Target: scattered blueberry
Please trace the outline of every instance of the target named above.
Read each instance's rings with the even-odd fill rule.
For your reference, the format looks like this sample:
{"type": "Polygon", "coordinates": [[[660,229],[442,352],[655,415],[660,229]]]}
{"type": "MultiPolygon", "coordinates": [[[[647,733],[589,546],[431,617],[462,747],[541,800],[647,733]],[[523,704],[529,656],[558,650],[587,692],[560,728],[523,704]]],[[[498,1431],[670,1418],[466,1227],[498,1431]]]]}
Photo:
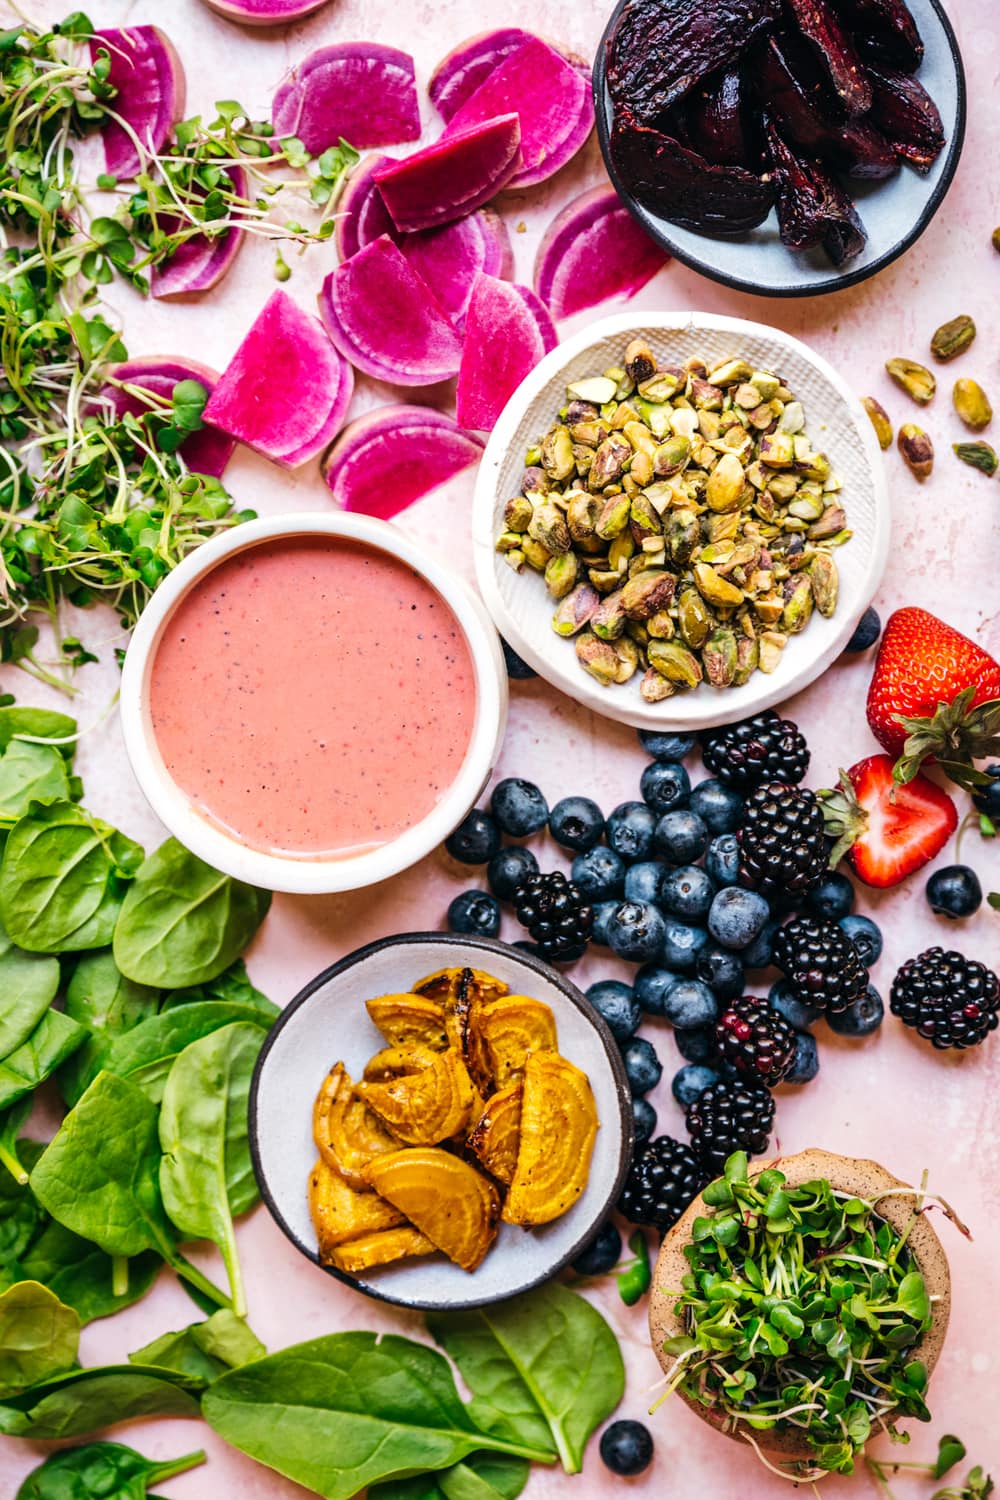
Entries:
{"type": "Polygon", "coordinates": [[[617,1265],[621,1255],[622,1245],[621,1234],[613,1222],[607,1221],[601,1227],[591,1242],[571,1264],[573,1270],[582,1276],[595,1276],[607,1274],[617,1265]]]}
{"type": "Polygon", "coordinates": [[[499,933],[501,913],[499,904],[493,895],[480,890],[468,890],[457,895],[449,905],[447,913],[448,930],[456,934],[495,937],[499,933]]]}
{"type": "Polygon", "coordinates": [[[635,1098],[632,1102],[635,1145],[637,1149],[644,1145],[652,1136],[657,1126],[657,1115],[655,1109],[645,1098],[635,1098]]]}
{"type": "Polygon", "coordinates": [[[606,1428],[600,1439],[600,1456],[611,1472],[621,1476],[632,1476],[643,1472],[651,1462],[653,1455],[653,1440],[647,1428],[641,1423],[628,1420],[618,1420],[606,1428]]]}
{"type": "Polygon", "coordinates": [[[685,1060],[692,1063],[703,1064],[715,1063],[717,1059],[717,1049],[714,1025],[710,1028],[697,1028],[690,1030],[675,1027],[674,1040],[678,1051],[685,1060]]]}
{"type": "Polygon", "coordinates": [[[881,634],[881,621],[878,613],[871,605],[862,616],[852,635],[843,649],[845,653],[859,653],[868,649],[878,640],[881,634]]]}
{"type": "Polygon", "coordinates": [[[660,816],[680,806],[687,798],[690,791],[690,778],[684,766],[676,762],[655,760],[645,768],[640,779],[640,791],[645,802],[660,816]]]}
{"type": "Polygon", "coordinates": [[[709,987],[718,1000],[727,1001],[741,996],[743,992],[743,962],[740,954],[716,945],[709,945],[704,948],[698,958],[695,967],[696,976],[709,987]]]}
{"type": "Polygon", "coordinates": [[[500,848],[501,838],[500,830],[492,817],[478,808],[473,808],[445,841],[445,847],[451,856],[464,864],[473,865],[486,864],[500,848]]]}
{"type": "Polygon", "coordinates": [[[1000,823],[1000,764],[994,763],[985,766],[981,769],[992,780],[987,784],[976,786],[971,793],[972,801],[977,810],[993,820],[1000,823]]]}
{"type": "Polygon", "coordinates": [[[706,850],[709,840],[709,830],[703,819],[694,812],[684,809],[678,809],[662,815],[657,824],[654,835],[654,843],[657,850],[665,859],[676,865],[689,863],[699,858],[706,850]]]}
{"type": "Polygon", "coordinates": [[[719,1081],[720,1075],[716,1070],[701,1064],[687,1064],[678,1071],[673,1078],[671,1088],[675,1100],[684,1108],[693,1103],[706,1088],[719,1081]]]}
{"type": "Polygon", "coordinates": [[[565,848],[580,852],[593,848],[600,840],[604,831],[604,819],[601,810],[593,800],[582,796],[572,796],[560,800],[553,808],[549,816],[549,829],[556,842],[565,848]]]}
{"type": "Polygon", "coordinates": [[[668,991],[678,982],[679,976],[668,969],[658,967],[654,962],[643,966],[635,976],[634,991],[642,1010],[651,1015],[662,1016],[664,998],[668,991]]]}
{"type": "Polygon", "coordinates": [[[713,1025],[719,1017],[719,1003],[712,991],[704,982],[697,979],[680,979],[664,997],[664,1016],[672,1025],[686,1031],[690,1031],[713,1025]]]}
{"type": "Polygon", "coordinates": [[[619,903],[617,899],[597,903],[593,908],[593,923],[591,937],[591,942],[604,947],[609,946],[608,937],[608,928],[611,918],[619,903]]]}
{"type": "Polygon", "coordinates": [[[759,893],[736,887],[725,887],[716,894],[708,914],[708,931],[722,946],[736,950],[746,949],[762,930],[770,915],[770,909],[767,902],[759,893]]]}
{"type": "Polygon", "coordinates": [[[717,887],[736,885],[738,880],[740,859],[740,848],[738,839],[734,833],[719,834],[711,840],[707,848],[704,863],[705,868],[717,887]]]}
{"type": "Polygon", "coordinates": [[[800,1000],[787,980],[781,979],[772,986],[767,996],[768,1004],[797,1031],[807,1031],[823,1013],[821,1009],[810,1005],[800,1000]]]}
{"type": "Polygon", "coordinates": [[[629,864],[649,859],[653,851],[653,837],[656,824],[656,816],[644,802],[630,801],[617,806],[608,817],[606,825],[606,839],[611,849],[629,864]]]}
{"type": "Polygon", "coordinates": [[[744,801],[738,792],[715,779],[708,779],[698,784],[691,792],[689,805],[703,820],[712,834],[732,833],[739,827],[743,817],[744,801]]]}
{"type": "Polygon", "coordinates": [[[659,902],[662,881],[667,872],[667,866],[659,861],[643,861],[629,867],[626,872],[624,884],[624,895],[626,900],[651,902],[655,904],[659,902]]]}
{"type": "Polygon", "coordinates": [[[851,913],[855,903],[855,892],[853,884],[846,876],[831,870],[824,876],[819,885],[810,892],[803,904],[803,909],[818,916],[834,921],[839,921],[851,913]]]}
{"type": "Polygon", "coordinates": [[[591,850],[576,856],[572,862],[571,878],[581,892],[592,904],[619,899],[623,891],[625,864],[621,857],[612,849],[599,845],[591,850]]]}
{"type": "Polygon", "coordinates": [[[983,896],[982,887],[973,869],[963,865],[953,865],[940,868],[931,875],[926,884],[925,893],[932,910],[937,914],[953,919],[960,919],[972,915],[982,904],[983,896]]]}
{"type": "Polygon", "coordinates": [[[487,880],[491,890],[500,900],[511,901],[520,885],[531,875],[539,873],[538,861],[531,850],[516,845],[502,848],[490,859],[487,869],[487,880]]]}
{"type": "Polygon", "coordinates": [[[640,741],[649,754],[658,760],[669,761],[680,761],[693,750],[697,742],[697,736],[693,734],[638,730],[640,741]]]}
{"type": "Polygon", "coordinates": [[[586,991],[587,998],[603,1019],[618,1042],[625,1043],[633,1034],[641,1021],[641,1008],[632,988],[623,982],[612,980],[594,982],[586,991]]]}
{"type": "Polygon", "coordinates": [[[883,939],[881,931],[875,922],[867,916],[852,914],[840,920],[839,926],[848,934],[858,951],[863,963],[869,968],[880,958],[883,948],[883,939]]]}
{"type": "Polygon", "coordinates": [[[811,1081],[819,1072],[819,1049],[815,1038],[809,1032],[798,1032],[796,1036],[796,1052],[791,1069],[785,1076],[785,1082],[801,1084],[811,1081]]]}
{"type": "Polygon", "coordinates": [[[865,994],[845,1011],[836,1014],[830,1013],[827,1017],[831,1029],[841,1035],[854,1038],[868,1035],[876,1030],[882,1023],[884,1015],[884,1006],[881,996],[873,986],[869,985],[865,994]]]}
{"type": "Polygon", "coordinates": [[[690,972],[694,967],[700,953],[708,941],[708,934],[704,927],[696,927],[685,923],[671,916],[665,918],[665,928],[661,958],[663,967],[683,972],[690,972]]]}
{"type": "Polygon", "coordinates": [[[629,1088],[633,1095],[643,1096],[654,1088],[662,1075],[662,1068],[653,1045],[646,1039],[641,1037],[633,1037],[622,1050],[622,1056],[629,1088]]]}
{"type": "Polygon", "coordinates": [[[774,937],[780,925],[778,921],[769,919],[764,925],[756,938],[741,952],[741,958],[745,968],[753,970],[765,969],[773,964],[774,937]]]}
{"type": "Polygon", "coordinates": [[[663,878],[660,890],[660,902],[664,913],[690,921],[703,921],[710,910],[715,894],[715,887],[705,870],[695,865],[686,865],[672,871],[663,878]]]}
{"type": "Polygon", "coordinates": [[[533,957],[540,959],[544,961],[544,956],[539,945],[528,939],[514,940],[513,947],[533,957]]]}
{"type": "Polygon", "coordinates": [[[608,942],[613,952],[619,957],[633,963],[646,963],[660,954],[664,938],[665,919],[658,908],[649,902],[626,901],[619,904],[608,924],[608,942]]]}
{"type": "Polygon", "coordinates": [[[506,778],[498,783],[493,791],[491,801],[491,812],[505,834],[515,837],[523,837],[536,833],[547,824],[549,810],[545,797],[536,785],[521,778],[506,778]]]}
{"type": "Polygon", "coordinates": [[[508,677],[513,680],[528,680],[536,677],[538,673],[501,637],[501,644],[503,651],[508,677]]]}

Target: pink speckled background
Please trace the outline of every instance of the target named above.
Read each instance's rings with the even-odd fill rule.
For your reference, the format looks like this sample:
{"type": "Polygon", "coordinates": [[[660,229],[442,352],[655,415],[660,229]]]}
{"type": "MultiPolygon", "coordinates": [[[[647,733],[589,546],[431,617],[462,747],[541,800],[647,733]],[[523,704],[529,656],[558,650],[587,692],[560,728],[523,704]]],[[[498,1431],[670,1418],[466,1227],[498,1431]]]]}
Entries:
{"type": "MultiPolygon", "coordinates": [[[[822,1032],[820,1078],[803,1090],[780,1089],[777,1140],[786,1152],[813,1145],[878,1158],[904,1179],[918,1179],[924,1167],[973,1228],[973,1244],[942,1227],[954,1277],[953,1327],[931,1390],[934,1427],[916,1431],[911,1458],[930,1454],[943,1431],[959,1431],[975,1460],[1000,1469],[995,1410],[1000,1381],[995,1240],[1000,1233],[1000,1039],[971,1056],[940,1057],[890,1019],[876,1038],[857,1045],[822,1032]]],[[[1000,264],[988,237],[1000,214],[1000,110],[997,105],[996,0],[950,0],[970,81],[970,122],[962,167],[937,221],[904,259],[861,287],[813,301],[779,302],[736,294],[670,265],[635,299],[635,307],[694,307],[772,322],[809,341],[843,370],[859,391],[877,394],[898,423],[914,414],[881,371],[891,354],[923,355],[931,331],[944,318],[968,311],[982,330],[963,366],[1000,399],[996,304],[1000,264]]],[[[307,23],[274,31],[241,32],[194,0],[92,0],[88,8],[98,26],[156,21],[170,32],[187,67],[189,113],[234,95],[262,114],[286,65],[324,41],[364,37],[414,48],[421,86],[441,54],[491,21],[520,22],[591,56],[606,9],[558,0],[510,0],[501,15],[488,16],[476,0],[336,0],[307,23]]],[[[949,445],[962,435],[944,392],[922,419],[939,445],[936,472],[920,487],[893,453],[887,455],[895,516],[894,556],[876,602],[884,613],[903,603],[923,604],[1000,653],[1000,486],[953,461],[949,445]]],[[[442,853],[383,886],[344,898],[278,898],[250,959],[254,980],[281,1004],[318,970],[355,946],[396,930],[437,926],[448,900],[469,881],[442,853]]],[[[499,772],[536,778],[552,800],[570,792],[590,793],[607,809],[635,793],[643,757],[632,732],[604,722],[536,682],[513,687],[509,730],[499,772]]],[[[304,1262],[259,1207],[238,1229],[253,1326],[272,1349],[327,1331],[368,1326],[420,1334],[420,1320],[361,1299],[304,1262]]],[[[251,244],[220,291],[201,303],[169,307],[144,304],[114,287],[132,353],[187,352],[222,368],[272,287],[268,247],[251,244]]],[[[652,1420],[657,1457],[645,1476],[624,1483],[635,1493],[726,1500],[770,1500],[788,1491],[743,1451],[711,1434],[679,1404],[667,1404],[652,1420]]],[[[114,1432],[157,1458],[205,1446],[209,1465],[158,1487],[176,1500],[288,1500],[307,1493],[232,1451],[197,1422],[155,1421],[114,1432]]],[[[997,966],[1000,961],[1000,916],[987,910],[957,927],[929,914],[919,877],[899,892],[860,898],[886,931],[886,951],[873,977],[884,993],[899,962],[932,943],[952,944],[997,966]]],[[[875,748],[862,713],[869,661],[839,665],[788,706],[814,746],[813,786],[875,748]]],[[[91,807],[151,846],[162,833],[129,774],[113,714],[83,740],[78,761],[91,807]]],[[[84,1330],[81,1353],[86,1364],[115,1357],[192,1318],[192,1305],[165,1273],[152,1294],[134,1308],[84,1330]]],[[[528,282],[539,233],[565,200],[603,177],[593,140],[575,163],[541,189],[507,200],[520,280],[528,282]]],[[[266,514],[328,505],[318,474],[311,466],[290,478],[242,451],[226,476],[239,501],[266,514]]],[[[611,1285],[592,1294],[613,1323],[625,1351],[629,1382],[619,1415],[642,1418],[659,1371],[648,1344],[644,1308],[623,1309],[611,1285]]],[[[471,575],[467,519],[473,478],[468,474],[412,509],[400,523],[422,537],[443,536],[451,559],[471,575]]],[[[581,1479],[536,1469],[526,1493],[533,1499],[604,1493],[609,1483],[594,1442],[581,1479]]],[[[683,1130],[668,1082],[679,1061],[666,1028],[643,1028],[661,1051],[666,1077],[654,1096],[661,1130],[683,1130]]],[[[0,1496],[7,1498],[44,1453],[45,1446],[7,1440],[0,1449],[0,1496]]],[[[114,689],[116,671],[104,665],[85,669],[80,723],[96,721],[114,689]]],[[[307,306],[334,253],[318,248],[294,266],[289,291],[307,306]]],[[[1000,853],[971,832],[963,848],[987,887],[1000,887],[1000,853]]],[[[875,1494],[865,1473],[824,1483],[823,1495],[875,1494]]],[[[618,972],[612,961],[595,955],[573,973],[583,983],[618,972]]],[[[55,19],[69,6],[53,0],[21,0],[31,18],[55,19]]],[[[86,638],[104,637],[109,658],[114,621],[89,617],[86,638]]],[[[928,1484],[901,1477],[899,1499],[928,1495],[928,1484]]],[[[355,409],[388,398],[362,379],[355,409]]],[[[18,678],[22,701],[43,701],[41,690],[18,678]]],[[[438,125],[425,99],[421,106],[429,139],[438,125]]],[[[550,845],[544,863],[561,862],[550,845]]]]}

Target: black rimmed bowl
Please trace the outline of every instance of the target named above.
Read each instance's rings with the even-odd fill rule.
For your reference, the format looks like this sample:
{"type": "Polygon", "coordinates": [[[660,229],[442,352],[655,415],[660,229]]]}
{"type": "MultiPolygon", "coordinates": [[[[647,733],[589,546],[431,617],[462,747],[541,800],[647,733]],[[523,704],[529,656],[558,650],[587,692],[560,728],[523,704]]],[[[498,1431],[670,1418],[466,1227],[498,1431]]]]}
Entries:
{"type": "Polygon", "coordinates": [[[607,171],[623,203],[652,238],[684,264],[718,282],[751,293],[780,297],[819,295],[840,290],[868,279],[903,254],[923,233],[939,209],[957,169],[964,138],[966,118],[966,85],[963,65],[954,29],[939,0],[907,0],[925,43],[925,55],[917,77],[939,108],[946,135],[946,145],[926,177],[905,165],[887,182],[852,182],[848,185],[869,236],[862,253],[838,271],[820,247],[810,252],[794,252],[781,245],[774,210],[764,223],[736,240],[716,239],[681,227],[643,207],[622,184],[610,156],[609,142],[613,113],[605,75],[607,43],[627,0],[619,0],[598,46],[593,73],[597,131],[607,171]]]}
{"type": "Polygon", "coordinates": [[[554,1010],[561,1053],[589,1076],[600,1120],[587,1188],[572,1209],[552,1223],[531,1231],[503,1224],[490,1252],[475,1272],[467,1273],[441,1255],[416,1258],[353,1277],[326,1265],[322,1270],[368,1296],[417,1309],[470,1308],[507,1298],[548,1280],[581,1252],[616,1203],[631,1157],[633,1140],[631,1099],[619,1050],[608,1028],[576,987],[556,971],[522,951],[493,940],[436,933],[414,933],[390,937],[365,946],[326,969],[300,991],[275,1023],[259,1056],[250,1092],[249,1131],[254,1170],[263,1200],[282,1231],[311,1262],[320,1265],[307,1197],[308,1177],[318,1154],[312,1136],[312,1103],[328,1070],[340,1059],[353,1077],[359,1077],[367,1060],[385,1044],[365,1010],[365,1000],[382,994],[408,992],[419,978],[443,968],[466,965],[486,970],[518,993],[542,1000],[554,1010]]]}

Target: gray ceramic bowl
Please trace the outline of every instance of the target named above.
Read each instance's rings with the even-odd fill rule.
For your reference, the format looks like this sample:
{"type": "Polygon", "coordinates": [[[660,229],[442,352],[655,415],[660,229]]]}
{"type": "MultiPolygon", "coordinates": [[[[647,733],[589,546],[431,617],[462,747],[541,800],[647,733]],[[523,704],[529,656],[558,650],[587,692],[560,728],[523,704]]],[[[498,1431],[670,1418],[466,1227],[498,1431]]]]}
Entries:
{"type": "Polygon", "coordinates": [[[316,977],[289,1003],[272,1029],[257,1062],[250,1095],[249,1130],[254,1169],[262,1197],[280,1228],[310,1261],[320,1264],[307,1199],[307,1180],[317,1154],[312,1135],[312,1103],[328,1069],[341,1059],[355,1078],[384,1041],[368,1017],[364,1002],[374,996],[408,991],[417,978],[442,968],[466,964],[483,969],[507,983],[513,993],[527,994],[550,1005],[557,1021],[560,1052],[589,1075],[600,1122],[587,1188],[572,1210],[550,1224],[529,1232],[503,1224],[493,1247],[477,1270],[468,1274],[441,1255],[416,1258],[353,1278],[325,1265],[322,1270],[369,1296],[418,1309],[474,1307],[509,1297],[547,1280],[580,1253],[615,1204],[630,1161],[633,1141],[631,1100],[618,1047],[601,1018],[568,979],[526,953],[494,940],[417,932],[387,938],[355,951],[316,977]]]}

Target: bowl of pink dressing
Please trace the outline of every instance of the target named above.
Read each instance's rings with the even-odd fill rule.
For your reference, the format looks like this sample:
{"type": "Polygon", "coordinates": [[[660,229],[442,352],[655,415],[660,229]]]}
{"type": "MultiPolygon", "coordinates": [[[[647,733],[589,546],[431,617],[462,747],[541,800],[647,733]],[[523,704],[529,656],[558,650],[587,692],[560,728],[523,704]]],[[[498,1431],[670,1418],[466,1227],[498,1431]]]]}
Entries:
{"type": "Polygon", "coordinates": [[[491,772],[504,730],[508,681],[496,631],[474,594],[431,553],[389,524],[360,514],[293,515],[244,523],[197,549],[162,583],[139,621],[126,655],[121,686],[121,717],[127,754],[147,800],[174,836],[210,864],[253,885],[286,892],[319,893],[357,889],[407,869],[440,843],[472,806],[491,772]]]}

